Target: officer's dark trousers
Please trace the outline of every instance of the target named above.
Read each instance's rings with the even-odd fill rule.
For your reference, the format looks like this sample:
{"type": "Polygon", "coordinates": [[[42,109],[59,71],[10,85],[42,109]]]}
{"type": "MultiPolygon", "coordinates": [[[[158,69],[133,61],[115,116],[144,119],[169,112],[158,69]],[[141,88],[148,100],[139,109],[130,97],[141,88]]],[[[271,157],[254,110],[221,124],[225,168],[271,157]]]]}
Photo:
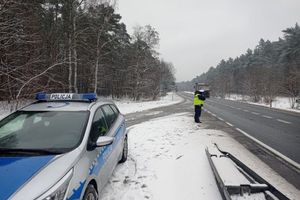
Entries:
{"type": "Polygon", "coordinates": [[[196,105],[195,108],[195,113],[194,118],[196,123],[200,123],[201,110],[201,106],[200,105],[196,105]]]}

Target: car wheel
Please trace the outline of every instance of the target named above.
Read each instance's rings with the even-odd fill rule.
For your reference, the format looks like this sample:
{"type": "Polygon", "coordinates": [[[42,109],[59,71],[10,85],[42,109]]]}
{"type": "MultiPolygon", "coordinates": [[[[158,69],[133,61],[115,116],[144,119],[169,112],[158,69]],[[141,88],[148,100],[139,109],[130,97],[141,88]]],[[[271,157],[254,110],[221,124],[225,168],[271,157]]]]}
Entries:
{"type": "Polygon", "coordinates": [[[119,163],[123,163],[127,160],[128,150],[128,140],[126,135],[124,142],[124,147],[123,148],[121,160],[120,159],[119,163]]]}
{"type": "Polygon", "coordinates": [[[83,200],[98,200],[98,194],[96,190],[92,184],[89,184],[87,187],[83,197],[83,200]]]}

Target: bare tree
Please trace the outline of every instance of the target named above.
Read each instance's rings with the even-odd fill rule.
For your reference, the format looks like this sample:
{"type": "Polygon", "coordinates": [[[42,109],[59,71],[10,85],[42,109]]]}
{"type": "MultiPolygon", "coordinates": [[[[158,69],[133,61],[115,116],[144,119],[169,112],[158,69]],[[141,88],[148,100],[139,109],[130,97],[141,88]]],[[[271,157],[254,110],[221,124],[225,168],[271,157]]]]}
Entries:
{"type": "MultiPolygon", "coordinates": [[[[34,80],[39,78],[47,73],[47,72],[55,67],[60,66],[64,64],[71,64],[66,62],[60,62],[62,63],[57,63],[49,67],[43,71],[36,75],[28,79],[27,81],[23,82],[23,83],[19,89],[18,90],[18,94],[17,92],[16,99],[18,103],[18,101],[20,96],[22,91],[23,91],[24,87],[31,83],[34,80]]],[[[18,108],[18,104],[17,102],[16,109],[18,108]]]]}
{"type": "Polygon", "coordinates": [[[291,108],[295,108],[296,103],[296,99],[299,98],[300,92],[300,70],[299,66],[295,65],[294,65],[289,68],[288,77],[287,75],[286,80],[283,86],[283,90],[285,94],[287,94],[290,99],[291,108]]]}

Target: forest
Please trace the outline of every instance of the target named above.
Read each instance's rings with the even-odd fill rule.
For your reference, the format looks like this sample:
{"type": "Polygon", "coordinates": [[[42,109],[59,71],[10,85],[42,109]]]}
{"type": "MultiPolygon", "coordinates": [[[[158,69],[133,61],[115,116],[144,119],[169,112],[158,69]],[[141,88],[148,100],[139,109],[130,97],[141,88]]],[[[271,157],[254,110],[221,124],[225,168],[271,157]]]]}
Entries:
{"type": "Polygon", "coordinates": [[[276,96],[284,96],[290,98],[292,107],[295,105],[296,98],[299,98],[300,92],[300,28],[298,24],[293,27],[283,30],[283,38],[280,38],[276,41],[272,41],[261,39],[258,44],[254,49],[249,49],[243,54],[235,58],[229,58],[226,60],[221,60],[217,66],[211,67],[207,72],[200,75],[189,81],[177,83],[178,90],[188,90],[192,91],[193,87],[196,82],[201,82],[209,84],[212,94],[216,96],[224,97],[229,94],[238,94],[250,96],[254,102],[263,101],[266,103],[272,102],[276,96]]]}
{"type": "Polygon", "coordinates": [[[114,98],[127,97],[137,101],[143,98],[155,99],[161,94],[173,88],[175,83],[174,70],[172,63],[164,61],[158,52],[159,42],[159,34],[152,25],[135,26],[132,35],[127,32],[126,25],[121,22],[121,17],[116,11],[117,2],[112,0],[0,0],[0,100],[12,101],[21,99],[32,98],[36,92],[72,92],[77,93],[94,92],[102,96],[110,96],[114,98]]]}

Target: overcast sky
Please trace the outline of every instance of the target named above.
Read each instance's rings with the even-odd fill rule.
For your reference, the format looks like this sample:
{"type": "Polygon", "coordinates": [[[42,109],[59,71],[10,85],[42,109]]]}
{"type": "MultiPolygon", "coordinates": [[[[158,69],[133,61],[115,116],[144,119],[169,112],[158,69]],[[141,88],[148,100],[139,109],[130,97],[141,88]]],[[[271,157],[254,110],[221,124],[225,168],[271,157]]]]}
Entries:
{"type": "Polygon", "coordinates": [[[216,66],[221,59],[234,58],[245,52],[249,48],[253,49],[257,45],[260,38],[267,39],[272,41],[276,40],[283,35],[281,30],[294,26],[296,22],[300,23],[300,0],[195,0],[119,0],[117,12],[121,14],[123,23],[125,23],[130,34],[132,33],[132,28],[136,25],[145,25],[149,24],[155,28],[160,34],[160,46],[158,51],[162,54],[160,57],[169,62],[173,63],[176,70],[176,75],[177,81],[183,81],[190,80],[200,74],[207,71],[210,66],[216,66]]]}

